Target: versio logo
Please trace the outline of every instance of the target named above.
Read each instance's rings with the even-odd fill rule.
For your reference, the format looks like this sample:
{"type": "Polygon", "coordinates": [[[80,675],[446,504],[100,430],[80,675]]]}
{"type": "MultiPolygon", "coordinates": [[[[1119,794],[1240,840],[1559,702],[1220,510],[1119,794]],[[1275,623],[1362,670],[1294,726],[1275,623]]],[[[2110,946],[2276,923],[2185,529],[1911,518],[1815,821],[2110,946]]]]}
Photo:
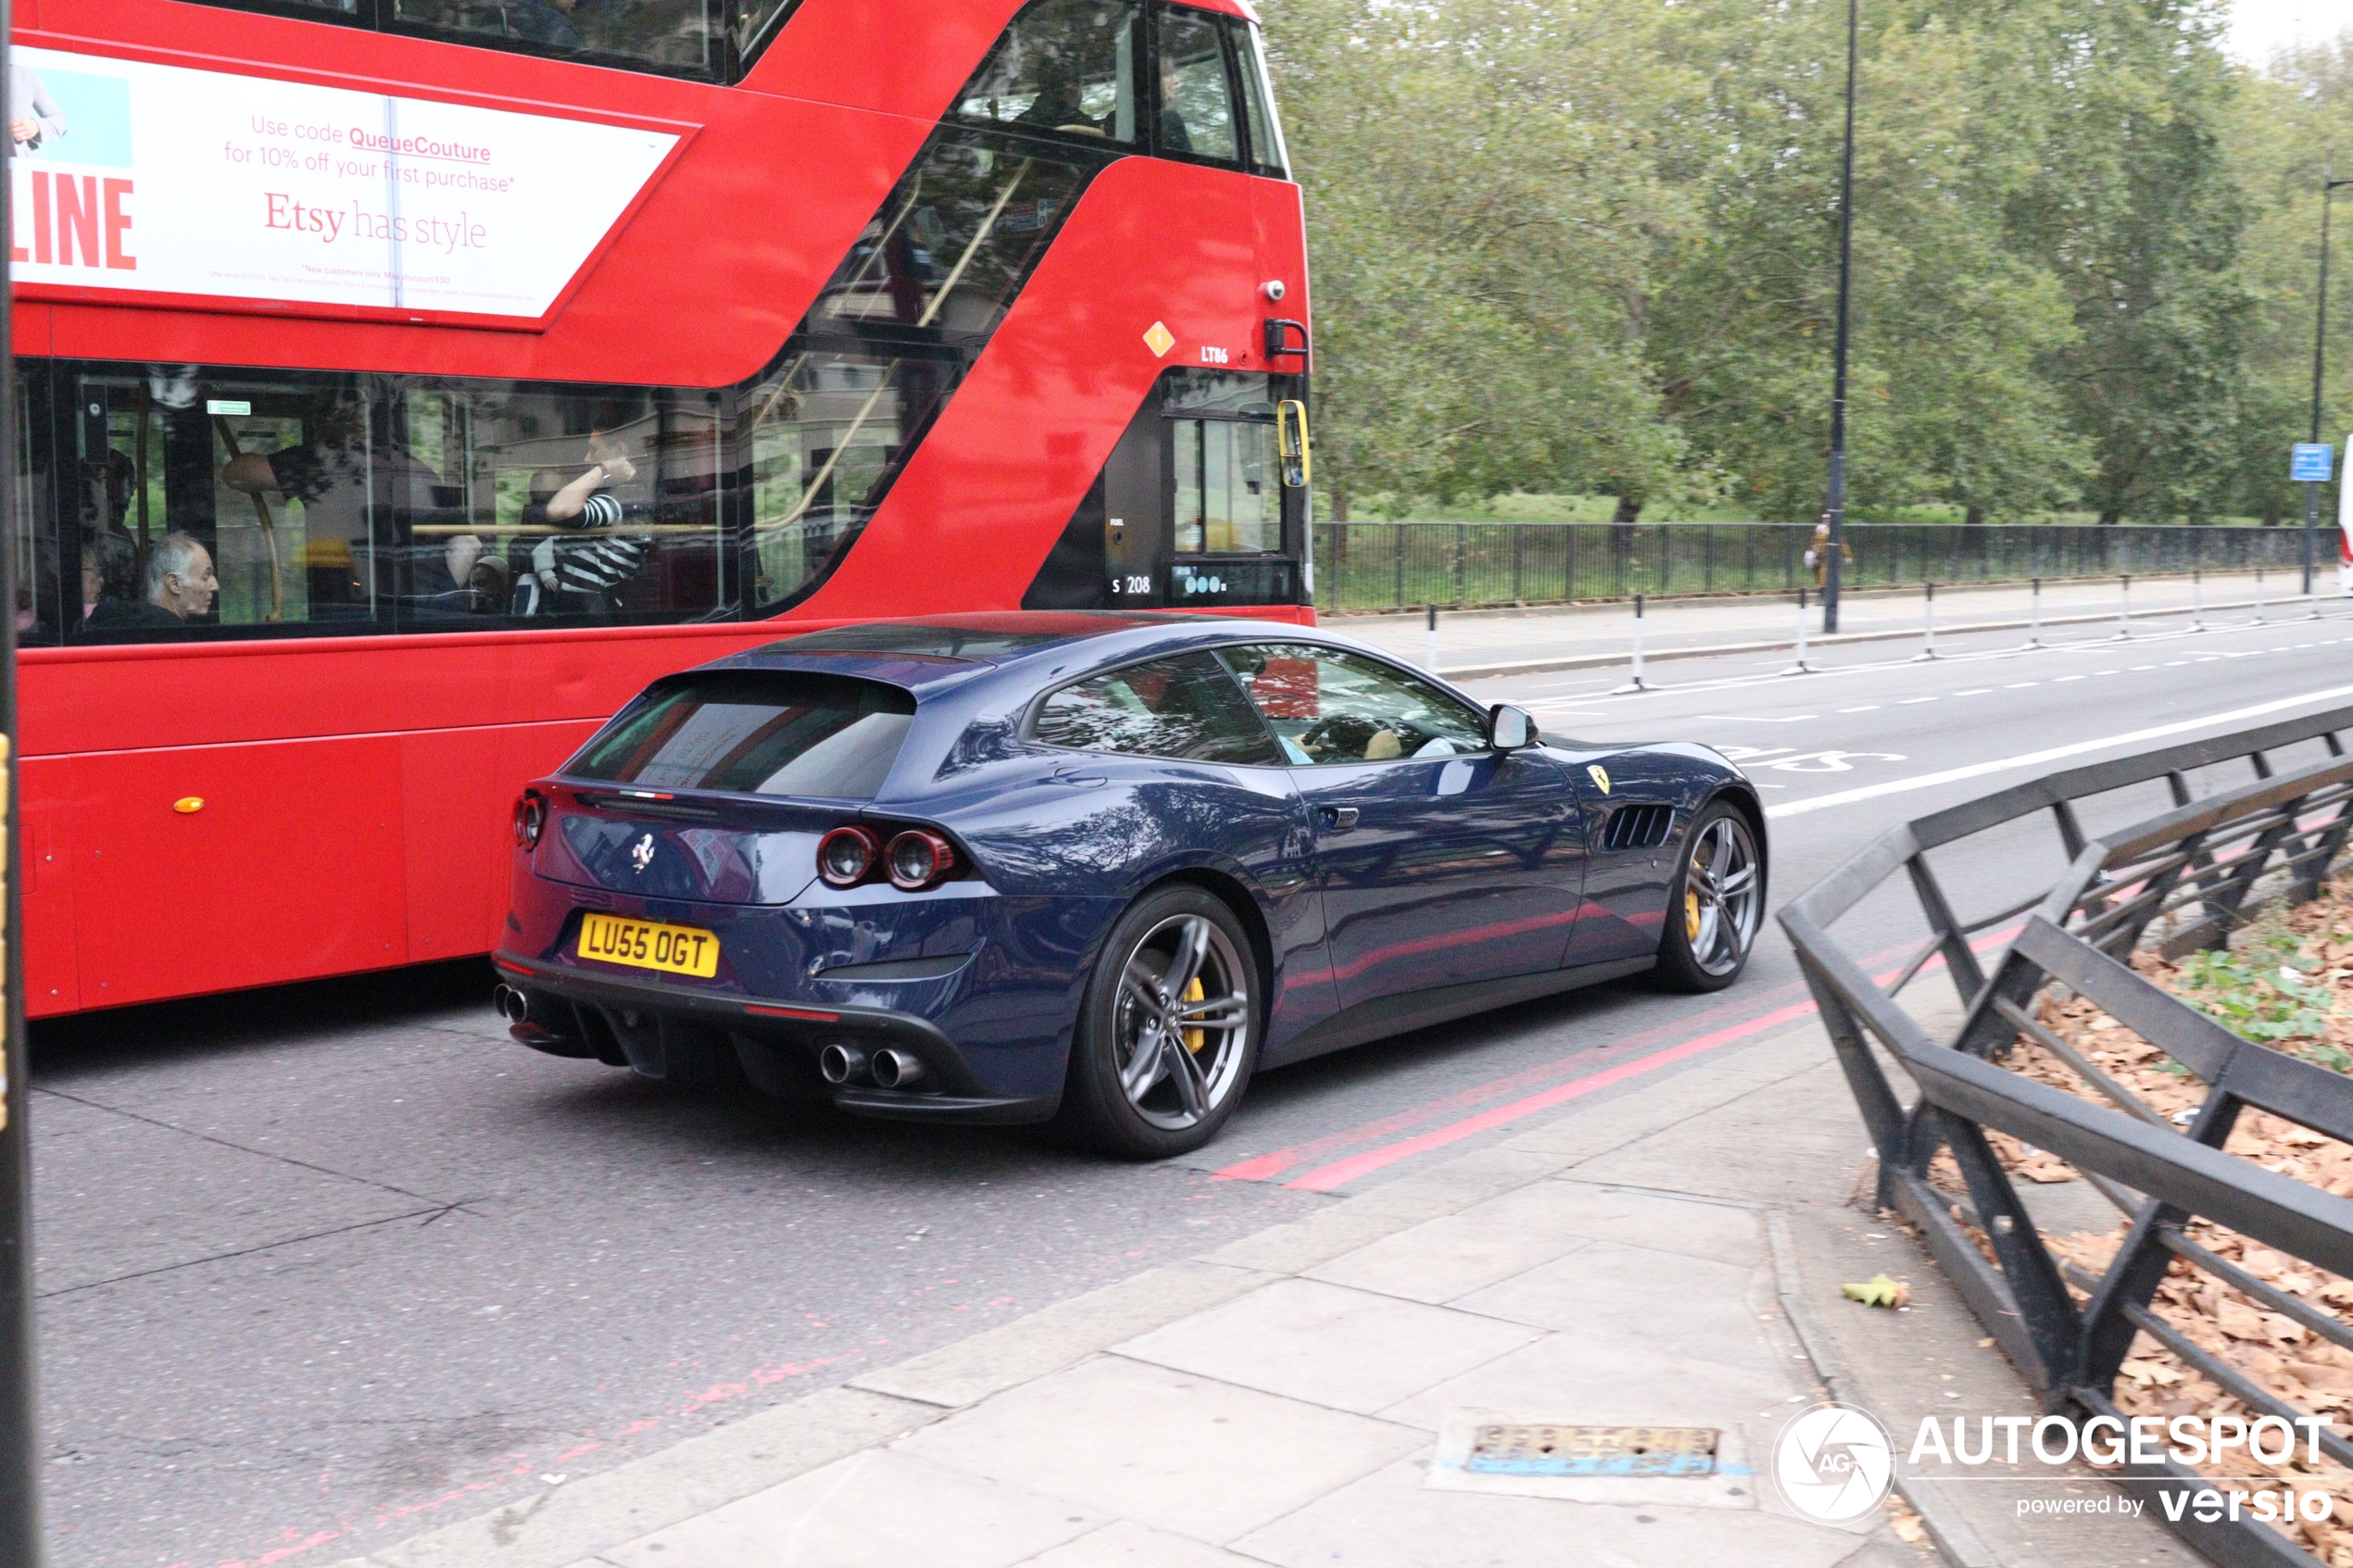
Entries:
{"type": "Polygon", "coordinates": [[[1884,1427],[1867,1411],[1832,1401],[1799,1412],[1781,1431],[1773,1449],[1773,1475],[1783,1499],[1803,1516],[1826,1524],[1846,1524],[1876,1510],[1888,1492],[1893,1477],[1893,1444],[1884,1427]]]}

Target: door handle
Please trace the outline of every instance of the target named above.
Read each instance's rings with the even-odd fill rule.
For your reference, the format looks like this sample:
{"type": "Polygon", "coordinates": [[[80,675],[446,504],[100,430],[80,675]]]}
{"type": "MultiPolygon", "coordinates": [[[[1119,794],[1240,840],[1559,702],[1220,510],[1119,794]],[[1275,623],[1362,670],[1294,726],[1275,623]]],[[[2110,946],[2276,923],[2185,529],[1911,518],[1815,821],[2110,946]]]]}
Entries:
{"type": "Polygon", "coordinates": [[[1358,822],[1360,814],[1359,808],[1326,806],[1319,808],[1319,817],[1324,828],[1334,833],[1342,833],[1352,830],[1358,822]]]}

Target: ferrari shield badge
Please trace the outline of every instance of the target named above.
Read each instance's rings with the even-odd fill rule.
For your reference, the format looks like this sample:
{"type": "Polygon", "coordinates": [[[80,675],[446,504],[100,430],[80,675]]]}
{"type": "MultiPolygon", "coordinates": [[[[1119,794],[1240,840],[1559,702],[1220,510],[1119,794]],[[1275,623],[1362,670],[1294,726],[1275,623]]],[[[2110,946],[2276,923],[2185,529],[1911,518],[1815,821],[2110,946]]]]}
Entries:
{"type": "Polygon", "coordinates": [[[1611,783],[1608,773],[1602,765],[1589,765],[1587,771],[1590,777],[1599,789],[1606,796],[1611,790],[1611,783]]]}
{"type": "Polygon", "coordinates": [[[656,848],[655,839],[651,834],[648,834],[631,849],[631,859],[635,871],[641,874],[648,867],[655,854],[656,848]]]}

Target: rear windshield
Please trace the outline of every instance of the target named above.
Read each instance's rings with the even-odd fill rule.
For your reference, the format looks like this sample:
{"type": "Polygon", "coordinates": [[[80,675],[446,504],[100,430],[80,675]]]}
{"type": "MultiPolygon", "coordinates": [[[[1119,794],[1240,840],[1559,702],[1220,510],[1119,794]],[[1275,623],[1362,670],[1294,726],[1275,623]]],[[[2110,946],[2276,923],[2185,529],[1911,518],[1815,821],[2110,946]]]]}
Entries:
{"type": "Polygon", "coordinates": [[[716,671],[665,684],[644,707],[590,743],[564,771],[569,777],[660,789],[688,789],[864,800],[876,796],[896,759],[916,707],[912,695],[898,687],[850,678],[774,671],[716,671]]]}

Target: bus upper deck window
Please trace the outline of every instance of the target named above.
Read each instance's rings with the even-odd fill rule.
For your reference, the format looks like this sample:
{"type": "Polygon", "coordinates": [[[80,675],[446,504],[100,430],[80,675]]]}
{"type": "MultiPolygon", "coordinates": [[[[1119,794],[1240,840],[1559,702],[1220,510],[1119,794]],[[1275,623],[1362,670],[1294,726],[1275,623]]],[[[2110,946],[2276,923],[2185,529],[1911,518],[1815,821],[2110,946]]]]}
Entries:
{"type": "Polygon", "coordinates": [[[957,102],[958,117],[1031,131],[1129,144],[1137,141],[1136,84],[1137,6],[1129,0],[1037,0],[1016,18],[957,102]]]}
{"type": "Polygon", "coordinates": [[[1217,17],[1204,12],[1171,7],[1162,11],[1158,38],[1158,150],[1163,153],[1230,162],[1239,158],[1239,146],[1222,26],[1217,17]]]}
{"type": "Polygon", "coordinates": [[[718,76],[722,60],[704,0],[395,0],[389,15],[398,30],[460,35],[468,42],[495,42],[542,53],[698,76],[718,76]]]}
{"type": "Polygon", "coordinates": [[[1273,109],[1273,104],[1255,27],[1243,23],[1233,24],[1237,64],[1246,114],[1251,162],[1259,172],[1279,178],[1288,178],[1287,156],[1273,109]]]}

